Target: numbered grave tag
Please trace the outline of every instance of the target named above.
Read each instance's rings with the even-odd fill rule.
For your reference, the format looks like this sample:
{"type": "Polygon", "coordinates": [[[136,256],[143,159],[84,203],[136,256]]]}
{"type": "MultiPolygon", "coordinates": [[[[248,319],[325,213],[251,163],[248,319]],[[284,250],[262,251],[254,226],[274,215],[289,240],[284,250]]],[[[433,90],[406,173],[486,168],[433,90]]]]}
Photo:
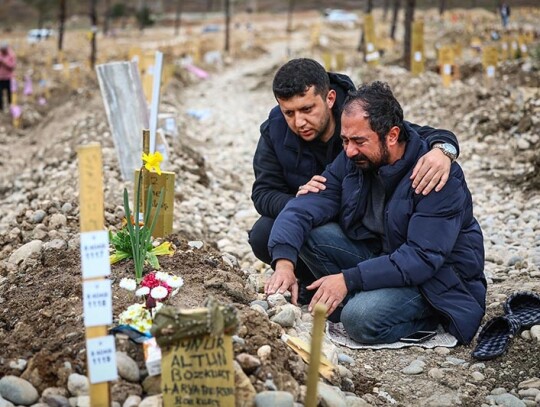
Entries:
{"type": "Polygon", "coordinates": [[[87,281],[83,282],[83,292],[84,320],[85,326],[95,326],[112,324],[112,309],[111,280],[98,280],[96,281],[87,281]]]}
{"type": "Polygon", "coordinates": [[[110,276],[109,245],[108,232],[104,230],[103,231],[83,232],[80,235],[81,258],[83,279],[110,276]]]}
{"type": "Polygon", "coordinates": [[[87,339],[87,355],[90,384],[98,383],[116,380],[118,376],[117,369],[114,336],[110,335],[91,339],[87,339]]]}

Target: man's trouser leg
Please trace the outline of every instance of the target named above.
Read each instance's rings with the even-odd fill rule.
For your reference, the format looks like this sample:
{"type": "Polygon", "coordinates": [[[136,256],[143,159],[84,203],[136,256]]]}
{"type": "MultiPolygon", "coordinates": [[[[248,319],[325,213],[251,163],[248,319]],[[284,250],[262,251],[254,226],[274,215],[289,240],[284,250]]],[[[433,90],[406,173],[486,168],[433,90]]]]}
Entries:
{"type": "MultiPolygon", "coordinates": [[[[369,291],[361,291],[348,294],[341,315],[341,321],[351,338],[363,343],[390,343],[419,330],[427,330],[436,328],[438,321],[434,311],[420,293],[416,287],[400,287],[398,288],[386,288],[369,291]]],[[[374,256],[374,245],[369,242],[351,240],[344,234],[339,225],[331,223],[313,230],[301,251],[300,256],[309,267],[317,278],[332,274],[338,274],[344,269],[353,267],[359,263],[374,256]]]]}
{"type": "MultiPolygon", "coordinates": [[[[253,226],[249,233],[249,243],[255,256],[260,260],[267,264],[270,264],[272,260],[268,251],[268,242],[272,227],[274,223],[275,219],[263,216],[253,225],[253,226]]],[[[302,304],[309,303],[310,298],[305,298],[313,294],[304,289],[306,286],[312,283],[315,279],[306,264],[299,258],[296,265],[295,274],[299,282],[300,287],[299,296],[299,302],[302,304]]]]}

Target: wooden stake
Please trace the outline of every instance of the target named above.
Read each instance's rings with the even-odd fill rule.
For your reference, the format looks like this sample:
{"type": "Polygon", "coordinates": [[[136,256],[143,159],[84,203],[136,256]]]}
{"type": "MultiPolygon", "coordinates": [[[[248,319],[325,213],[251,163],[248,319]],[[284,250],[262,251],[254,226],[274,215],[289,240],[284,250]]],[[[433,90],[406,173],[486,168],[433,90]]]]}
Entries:
{"type": "Polygon", "coordinates": [[[305,407],[317,407],[318,392],[317,389],[319,378],[319,369],[322,347],[322,342],[327,311],[327,307],[321,304],[317,304],[314,309],[314,316],[312,337],[311,342],[310,361],[308,369],[307,388],[305,403],[305,407]]]}
{"type": "Polygon", "coordinates": [[[424,25],[423,21],[419,20],[413,22],[412,34],[411,59],[411,73],[414,75],[419,75],[423,73],[425,68],[424,67],[425,60],[424,49],[424,25]]]}
{"type": "MultiPolygon", "coordinates": [[[[80,213],[80,228],[81,232],[86,232],[99,231],[104,229],[104,205],[102,163],[101,146],[97,143],[93,143],[79,148],[77,152],[79,163],[80,213]]],[[[101,382],[103,383],[90,384],[90,403],[91,407],[110,407],[111,402],[109,382],[101,382]]],[[[86,327],[86,340],[107,335],[107,326],[86,327]]]]}

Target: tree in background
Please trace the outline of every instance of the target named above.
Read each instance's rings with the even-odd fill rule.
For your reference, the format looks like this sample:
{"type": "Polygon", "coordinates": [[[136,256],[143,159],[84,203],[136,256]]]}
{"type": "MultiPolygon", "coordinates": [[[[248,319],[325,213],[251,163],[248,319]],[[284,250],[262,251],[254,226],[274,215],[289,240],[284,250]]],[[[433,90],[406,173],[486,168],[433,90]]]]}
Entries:
{"type": "Polygon", "coordinates": [[[442,17],[446,8],[446,0],[439,0],[439,15],[442,17]]]}
{"type": "Polygon", "coordinates": [[[404,47],[404,58],[405,66],[409,71],[411,67],[411,52],[412,30],[412,25],[414,18],[415,0],[406,0],[405,18],[405,22],[404,47]]]}
{"type": "Polygon", "coordinates": [[[110,22],[111,16],[110,17],[111,11],[110,0],[105,0],[105,10],[103,22],[103,33],[106,37],[108,35],[109,31],[110,22]]]}
{"type": "Polygon", "coordinates": [[[293,31],[293,17],[295,2],[295,0],[289,0],[288,14],[287,19],[287,26],[286,30],[289,34],[290,33],[293,31]]]}
{"type": "Polygon", "coordinates": [[[401,1],[399,0],[393,0],[393,13],[391,26],[390,31],[390,38],[395,41],[395,35],[399,13],[400,5],[401,1]]]}
{"type": "Polygon", "coordinates": [[[151,17],[151,13],[150,9],[147,5],[145,0],[143,0],[140,7],[137,11],[136,13],[136,17],[140,31],[144,31],[144,28],[148,27],[154,24],[154,20],[151,17]]]}
{"type": "Polygon", "coordinates": [[[58,17],[59,15],[58,36],[58,51],[62,51],[63,49],[63,45],[64,31],[66,16],[66,1],[68,0],[59,0],[59,12],[58,17]]]}
{"type": "Polygon", "coordinates": [[[183,5],[183,0],[177,0],[176,3],[175,23],[175,35],[178,36],[180,32],[181,24],[181,17],[183,5]]]}
{"type": "Polygon", "coordinates": [[[230,4],[230,0],[225,0],[224,4],[225,20],[225,41],[224,50],[226,54],[228,54],[230,50],[230,29],[231,15],[230,4]]]}
{"type": "Polygon", "coordinates": [[[90,62],[90,66],[92,70],[96,65],[97,46],[96,42],[97,30],[97,0],[90,0],[90,14],[91,28],[90,39],[91,45],[90,62]]]}
{"type": "Polygon", "coordinates": [[[37,28],[41,29],[43,27],[45,19],[47,18],[55,7],[54,1],[46,0],[24,0],[24,2],[36,10],[38,14],[37,28]]]}

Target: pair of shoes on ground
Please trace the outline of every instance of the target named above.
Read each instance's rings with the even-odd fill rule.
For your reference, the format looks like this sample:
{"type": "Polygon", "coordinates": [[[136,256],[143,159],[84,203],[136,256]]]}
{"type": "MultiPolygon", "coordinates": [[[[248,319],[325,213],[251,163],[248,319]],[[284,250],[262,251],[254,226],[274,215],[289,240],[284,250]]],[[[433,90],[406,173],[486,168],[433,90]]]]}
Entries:
{"type": "Polygon", "coordinates": [[[540,295],[532,292],[516,292],[509,297],[504,304],[505,315],[493,318],[485,324],[480,333],[477,340],[477,344],[472,354],[473,357],[480,360],[487,360],[492,359],[504,353],[508,347],[513,337],[523,328],[529,328],[536,324],[540,324],[540,295]]]}

